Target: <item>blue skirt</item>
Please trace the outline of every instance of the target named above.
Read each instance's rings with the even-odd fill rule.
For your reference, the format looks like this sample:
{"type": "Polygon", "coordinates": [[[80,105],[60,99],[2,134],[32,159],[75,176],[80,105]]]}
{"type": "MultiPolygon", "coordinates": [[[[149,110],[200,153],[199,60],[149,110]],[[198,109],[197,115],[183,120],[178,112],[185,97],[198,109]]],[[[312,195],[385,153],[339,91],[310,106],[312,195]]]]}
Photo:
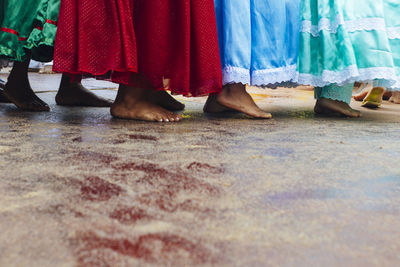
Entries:
{"type": "Polygon", "coordinates": [[[215,0],[221,58],[223,70],[223,84],[238,83],[247,84],[257,86],[262,86],[275,85],[280,83],[297,81],[297,67],[298,49],[300,26],[300,0],[215,0]]]}

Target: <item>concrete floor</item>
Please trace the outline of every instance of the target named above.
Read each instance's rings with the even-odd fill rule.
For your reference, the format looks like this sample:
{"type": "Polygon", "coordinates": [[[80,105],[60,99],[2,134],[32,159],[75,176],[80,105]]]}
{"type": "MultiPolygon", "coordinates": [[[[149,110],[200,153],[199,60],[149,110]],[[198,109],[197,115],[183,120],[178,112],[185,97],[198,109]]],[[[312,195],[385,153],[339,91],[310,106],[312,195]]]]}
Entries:
{"type": "MultiPolygon", "coordinates": [[[[298,89],[252,90],[253,95],[263,108],[272,112],[275,119],[268,121],[252,120],[237,114],[213,117],[202,114],[203,99],[181,99],[187,104],[183,122],[178,124],[162,124],[112,119],[107,108],[68,108],[55,106],[54,98],[59,76],[32,74],[33,86],[42,98],[51,104],[52,113],[26,113],[18,111],[13,105],[0,104],[0,266],[193,266],[400,266],[400,105],[386,103],[379,111],[363,110],[363,119],[326,118],[314,117],[312,91],[298,89]]],[[[96,93],[112,98],[116,93],[111,83],[87,81],[87,87],[100,89],[96,93]]]]}

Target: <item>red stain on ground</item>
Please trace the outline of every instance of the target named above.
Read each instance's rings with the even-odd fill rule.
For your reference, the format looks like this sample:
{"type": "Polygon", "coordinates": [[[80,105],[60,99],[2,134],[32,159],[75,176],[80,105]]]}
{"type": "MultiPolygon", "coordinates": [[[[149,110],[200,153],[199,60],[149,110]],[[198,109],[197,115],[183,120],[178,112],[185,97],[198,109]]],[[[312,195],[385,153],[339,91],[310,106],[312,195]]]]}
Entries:
{"type": "Polygon", "coordinates": [[[132,140],[142,140],[157,141],[158,139],[156,137],[147,135],[137,134],[132,134],[128,135],[128,138],[132,140]]]}
{"type": "Polygon", "coordinates": [[[219,253],[209,249],[202,243],[182,235],[182,231],[176,231],[169,233],[137,233],[134,228],[129,232],[117,234],[119,227],[124,228],[131,224],[144,223],[154,220],[167,218],[172,213],[183,211],[192,213],[198,218],[208,218],[213,215],[214,209],[202,204],[202,200],[221,196],[221,187],[214,185],[204,178],[204,174],[217,175],[223,172],[222,168],[212,166],[205,163],[194,162],[184,167],[141,162],[129,162],[125,163],[117,162],[117,158],[110,155],[92,152],[78,152],[76,159],[85,161],[93,160],[100,165],[108,164],[113,169],[112,176],[106,178],[95,176],[88,176],[78,179],[69,177],[66,182],[80,191],[79,198],[86,201],[85,205],[91,205],[96,201],[104,201],[104,207],[96,205],[92,207],[94,211],[98,209],[100,214],[109,211],[108,216],[116,221],[108,222],[107,230],[112,231],[112,234],[106,232],[99,235],[93,231],[83,233],[79,231],[77,237],[72,239],[71,245],[73,246],[78,258],[78,266],[119,266],[144,265],[148,264],[174,266],[211,265],[220,259],[219,253]],[[127,194],[122,198],[118,198],[125,190],[115,182],[119,179],[128,180],[137,194],[127,194]],[[198,174],[202,171],[202,179],[198,174]],[[126,226],[120,225],[117,221],[126,226]]]}
{"type": "Polygon", "coordinates": [[[162,211],[172,213],[179,211],[183,211],[200,213],[207,214],[208,217],[214,212],[210,208],[202,207],[200,203],[196,201],[189,199],[185,200],[182,202],[176,202],[176,194],[172,194],[166,190],[159,192],[153,192],[141,195],[138,199],[140,203],[150,207],[158,207],[162,211]]]}
{"type": "Polygon", "coordinates": [[[80,212],[73,209],[73,208],[63,204],[56,204],[54,205],[50,205],[46,212],[50,213],[53,216],[62,216],[60,217],[66,216],[70,214],[71,214],[76,218],[80,218],[85,216],[80,212]]]}
{"type": "Polygon", "coordinates": [[[150,163],[146,163],[140,164],[133,162],[129,162],[131,163],[125,163],[114,165],[113,167],[115,170],[127,172],[128,171],[142,171],[149,175],[155,175],[164,177],[168,175],[168,171],[160,167],[159,168],[156,164],[150,163]]]}
{"type": "Polygon", "coordinates": [[[165,190],[161,192],[153,192],[144,194],[139,197],[138,200],[141,204],[143,204],[147,206],[154,206],[158,207],[161,211],[170,212],[172,213],[178,210],[179,206],[180,205],[174,202],[175,194],[172,195],[171,192],[165,191],[165,190]]]}
{"type": "Polygon", "coordinates": [[[79,143],[83,141],[83,138],[81,137],[75,137],[77,138],[73,138],[72,141],[75,142],[79,142],[79,143]]]}
{"type": "Polygon", "coordinates": [[[207,207],[205,207],[199,206],[197,202],[190,199],[188,199],[181,203],[180,203],[177,205],[177,209],[185,211],[191,212],[195,211],[200,213],[207,214],[207,216],[211,216],[212,213],[216,211],[211,209],[207,207]]]}
{"type": "Polygon", "coordinates": [[[211,214],[212,210],[206,208],[201,205],[200,200],[191,200],[186,198],[191,198],[193,194],[197,195],[196,199],[201,198],[218,197],[221,193],[220,187],[215,186],[200,179],[196,179],[197,169],[201,168],[211,174],[221,173],[223,169],[204,164],[194,162],[187,167],[183,169],[176,167],[170,167],[167,169],[153,163],[139,163],[131,162],[112,165],[116,173],[129,173],[138,185],[150,186],[151,191],[140,195],[135,199],[142,205],[149,207],[156,207],[161,211],[172,213],[181,210],[190,212],[194,212],[206,214],[211,214]],[[180,199],[184,195],[186,199],[180,199]],[[141,174],[134,172],[141,172],[141,174]]]}
{"type": "Polygon", "coordinates": [[[127,173],[113,172],[111,176],[113,181],[121,182],[122,183],[126,183],[129,177],[129,174],[127,173]]]}
{"type": "Polygon", "coordinates": [[[115,184],[113,184],[95,176],[87,177],[84,182],[81,182],[81,195],[82,199],[86,200],[95,201],[105,201],[115,196],[119,196],[123,191],[121,187],[115,184]]]}
{"type": "Polygon", "coordinates": [[[154,264],[173,265],[185,263],[185,265],[202,264],[215,262],[210,252],[201,245],[195,242],[174,234],[162,233],[154,233],[142,235],[136,238],[124,238],[116,239],[105,237],[101,237],[92,232],[89,232],[79,236],[78,241],[82,248],[78,251],[78,258],[79,266],[98,266],[99,263],[103,266],[115,266],[115,263],[112,262],[115,257],[111,255],[107,257],[107,253],[113,252],[125,256],[142,260],[146,262],[154,264]]]}
{"type": "Polygon", "coordinates": [[[124,208],[119,208],[115,210],[110,214],[110,218],[116,219],[117,220],[122,223],[127,224],[132,224],[142,220],[148,220],[153,218],[149,215],[142,209],[135,207],[126,207],[124,208]]]}
{"type": "Polygon", "coordinates": [[[115,141],[114,139],[112,143],[115,144],[121,144],[126,143],[126,140],[119,139],[115,139],[115,141]]]}
{"type": "Polygon", "coordinates": [[[192,163],[188,165],[187,169],[194,171],[203,172],[210,172],[214,174],[219,174],[224,172],[223,168],[219,167],[212,166],[206,163],[194,162],[192,162],[192,163]]]}
{"type": "Polygon", "coordinates": [[[98,153],[99,152],[85,151],[79,151],[79,152],[72,156],[71,159],[75,161],[87,162],[94,163],[101,163],[106,167],[113,162],[118,160],[118,157],[106,154],[98,153]]]}
{"type": "Polygon", "coordinates": [[[219,188],[210,184],[195,178],[193,174],[178,168],[173,168],[167,169],[163,168],[158,165],[151,163],[143,163],[139,164],[133,162],[129,163],[125,163],[112,166],[115,170],[127,172],[128,171],[142,171],[145,175],[136,182],[141,183],[145,183],[153,186],[155,185],[163,187],[165,194],[173,195],[180,191],[184,191],[204,193],[208,195],[215,195],[219,194],[219,188]]]}

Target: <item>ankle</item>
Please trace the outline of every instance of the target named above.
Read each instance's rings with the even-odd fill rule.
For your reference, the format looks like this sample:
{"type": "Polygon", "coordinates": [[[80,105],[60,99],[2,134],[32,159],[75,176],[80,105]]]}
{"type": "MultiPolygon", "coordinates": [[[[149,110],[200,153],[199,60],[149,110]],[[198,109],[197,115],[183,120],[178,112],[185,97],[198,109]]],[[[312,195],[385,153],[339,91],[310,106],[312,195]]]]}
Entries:
{"type": "Polygon", "coordinates": [[[231,84],[228,86],[228,90],[233,93],[236,92],[245,92],[246,90],[246,86],[241,83],[234,83],[236,84],[231,84]]]}
{"type": "Polygon", "coordinates": [[[117,96],[115,102],[122,103],[133,104],[142,101],[147,100],[148,96],[148,92],[144,89],[132,87],[125,85],[121,84],[119,88],[117,96]]]}
{"type": "Polygon", "coordinates": [[[8,79],[6,84],[5,85],[5,90],[7,90],[7,91],[11,89],[13,91],[26,91],[27,89],[31,89],[30,83],[28,78],[26,77],[25,79],[23,76],[21,80],[21,78],[19,79],[10,78],[8,79]]]}

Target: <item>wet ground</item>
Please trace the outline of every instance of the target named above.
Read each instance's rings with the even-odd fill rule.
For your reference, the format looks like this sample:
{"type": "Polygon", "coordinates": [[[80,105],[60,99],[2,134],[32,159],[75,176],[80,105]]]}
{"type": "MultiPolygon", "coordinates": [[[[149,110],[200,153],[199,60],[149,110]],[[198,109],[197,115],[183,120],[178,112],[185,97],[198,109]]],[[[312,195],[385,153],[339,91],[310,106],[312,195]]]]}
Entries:
{"type": "MultiPolygon", "coordinates": [[[[378,111],[365,110],[363,119],[326,118],[314,117],[312,92],[304,89],[252,90],[253,95],[263,108],[272,112],[275,119],[268,121],[252,120],[238,114],[214,117],[202,114],[203,99],[181,99],[187,106],[184,122],[177,124],[162,124],[112,119],[107,109],[57,107],[54,102],[59,76],[32,74],[33,86],[42,98],[51,104],[52,113],[22,113],[12,105],[0,104],[0,266],[143,266],[148,265],[193,266],[400,266],[400,105],[387,103],[378,111]]],[[[113,84],[88,80],[86,84],[98,94],[111,98],[116,94],[113,84]]]]}

